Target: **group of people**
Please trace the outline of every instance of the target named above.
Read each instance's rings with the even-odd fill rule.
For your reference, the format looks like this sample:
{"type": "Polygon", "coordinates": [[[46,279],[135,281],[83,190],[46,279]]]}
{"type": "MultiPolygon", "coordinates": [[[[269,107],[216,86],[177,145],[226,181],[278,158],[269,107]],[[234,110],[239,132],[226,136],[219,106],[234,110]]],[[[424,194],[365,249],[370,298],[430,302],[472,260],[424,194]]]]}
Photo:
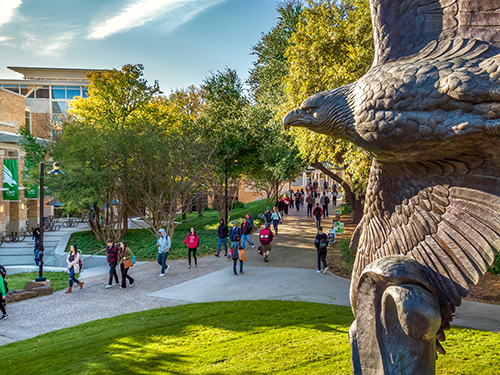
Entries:
{"type": "MultiPolygon", "coordinates": [[[[248,212],[242,220],[241,226],[238,226],[236,219],[232,221],[232,226],[229,230],[223,219],[220,220],[218,230],[218,246],[215,256],[220,257],[221,248],[224,244],[224,256],[233,261],[233,269],[234,275],[238,275],[237,266],[239,261],[239,273],[243,275],[243,263],[246,259],[245,250],[247,242],[253,249],[256,245],[251,239],[251,233],[254,228],[254,222],[252,217],[248,212]],[[230,240],[230,247],[228,252],[227,240],[228,236],[230,240]]],[[[270,222],[266,222],[265,226],[260,232],[259,237],[261,244],[259,248],[259,253],[264,257],[264,261],[267,262],[271,249],[271,244],[273,237],[270,227],[270,222]]],[[[276,206],[274,210],[276,218],[280,217],[276,206]]],[[[267,211],[270,212],[269,206],[267,211]]]]}

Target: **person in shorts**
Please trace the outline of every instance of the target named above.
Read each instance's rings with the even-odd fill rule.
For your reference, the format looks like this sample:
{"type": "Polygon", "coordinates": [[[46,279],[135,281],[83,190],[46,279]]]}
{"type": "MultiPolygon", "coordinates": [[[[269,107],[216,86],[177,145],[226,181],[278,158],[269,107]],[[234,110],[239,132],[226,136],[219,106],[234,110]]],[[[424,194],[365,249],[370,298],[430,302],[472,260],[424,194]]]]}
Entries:
{"type": "Polygon", "coordinates": [[[273,234],[270,228],[270,223],[266,223],[264,228],[260,231],[259,237],[261,244],[262,250],[262,254],[264,257],[264,261],[268,263],[268,256],[270,255],[271,249],[271,243],[273,239],[273,234]]]}

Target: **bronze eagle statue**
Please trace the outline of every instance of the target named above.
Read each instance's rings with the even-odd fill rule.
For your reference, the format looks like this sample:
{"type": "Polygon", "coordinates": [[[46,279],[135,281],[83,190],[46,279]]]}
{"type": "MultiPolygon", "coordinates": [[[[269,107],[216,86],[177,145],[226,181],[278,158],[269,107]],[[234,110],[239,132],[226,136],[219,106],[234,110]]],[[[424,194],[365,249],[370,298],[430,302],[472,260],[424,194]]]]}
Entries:
{"type": "MultiPolygon", "coordinates": [[[[371,263],[389,256],[404,255],[419,263],[426,274],[426,289],[439,302],[440,326],[436,336],[439,341],[444,341],[443,329],[448,329],[455,308],[468,293],[468,286],[486,272],[500,248],[500,0],[370,0],[375,48],[375,57],[371,69],[356,82],[333,90],[318,93],[306,99],[299,108],[288,113],[284,119],[285,128],[296,126],[350,141],[366,151],[373,159],[370,172],[363,217],[352,238],[351,249],[356,255],[351,284],[351,303],[356,316],[363,271],[371,263]]],[[[435,350],[445,352],[438,342],[435,350]]]]}

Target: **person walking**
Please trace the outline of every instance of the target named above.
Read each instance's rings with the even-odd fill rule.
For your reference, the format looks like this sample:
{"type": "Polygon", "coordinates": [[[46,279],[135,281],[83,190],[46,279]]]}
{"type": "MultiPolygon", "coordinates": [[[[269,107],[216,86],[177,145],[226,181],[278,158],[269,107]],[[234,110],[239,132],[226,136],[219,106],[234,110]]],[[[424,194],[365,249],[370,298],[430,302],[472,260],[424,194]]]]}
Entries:
{"type": "Polygon", "coordinates": [[[316,207],[313,210],[313,215],[315,218],[316,226],[318,230],[321,226],[321,219],[323,215],[323,211],[320,206],[319,203],[316,203],[316,207]]]}
{"type": "Polygon", "coordinates": [[[251,226],[252,228],[256,227],[254,225],[254,223],[253,219],[250,213],[247,213],[245,216],[245,217],[247,221],[251,226]]]}
{"type": "Polygon", "coordinates": [[[285,205],[285,203],[282,197],[280,197],[276,205],[277,208],[281,218],[281,220],[283,220],[283,216],[285,205]]]}
{"type": "MultiPolygon", "coordinates": [[[[239,242],[239,240],[241,236],[241,230],[237,225],[237,221],[235,220],[233,220],[232,225],[232,227],[229,233],[230,240],[231,244],[231,248],[233,248],[233,243],[235,242],[239,242]],[[236,241],[236,236],[239,239],[237,240],[236,241]]],[[[232,259],[230,258],[232,257],[228,256],[228,260],[232,259]]]]}
{"type": "Polygon", "coordinates": [[[328,269],[327,265],[326,260],[328,241],[328,237],[323,231],[322,227],[319,227],[317,236],[315,238],[315,245],[317,252],[317,273],[321,273],[321,263],[323,264],[324,274],[326,273],[328,269]]]}
{"type": "Polygon", "coordinates": [[[325,179],[323,184],[323,188],[326,193],[328,190],[328,188],[329,186],[327,181],[325,177],[325,179]]]}
{"type": "Polygon", "coordinates": [[[244,217],[243,220],[241,227],[241,249],[245,249],[246,244],[244,243],[247,242],[254,248],[254,242],[251,241],[250,236],[251,233],[253,228],[251,224],[251,221],[244,217]]]}
{"type": "Polygon", "coordinates": [[[271,208],[269,207],[267,207],[267,209],[264,215],[264,220],[265,218],[266,223],[270,223],[271,225],[272,221],[272,215],[271,208]]]}
{"type": "Polygon", "coordinates": [[[300,203],[302,196],[302,195],[298,189],[297,191],[294,195],[295,199],[295,206],[297,211],[299,211],[300,207],[300,203]]]}
{"type": "Polygon", "coordinates": [[[320,202],[323,209],[323,218],[328,217],[328,206],[330,202],[330,200],[326,192],[323,192],[323,194],[320,199],[320,202]]]}
{"type": "Polygon", "coordinates": [[[290,203],[290,199],[286,193],[284,200],[285,205],[284,206],[284,214],[287,215],[288,215],[288,210],[290,203]]]}
{"type": "Polygon", "coordinates": [[[264,257],[264,261],[268,263],[268,256],[270,255],[271,249],[271,243],[273,239],[273,234],[271,230],[270,229],[270,223],[266,223],[264,228],[260,231],[259,238],[261,243],[262,249],[262,254],[264,257]]]}
{"type": "Polygon", "coordinates": [[[134,283],[134,279],[128,275],[129,270],[133,265],[132,259],[134,255],[132,251],[128,248],[126,243],[127,242],[123,241],[120,243],[120,247],[118,255],[119,258],[120,268],[122,276],[122,281],[120,289],[126,288],[126,281],[128,278],[130,288],[134,283]]]}
{"type": "Polygon", "coordinates": [[[108,285],[105,287],[108,289],[112,287],[113,277],[115,280],[115,285],[119,285],[118,275],[116,270],[117,266],[118,256],[118,247],[114,244],[112,239],[107,239],[107,244],[106,251],[107,261],[110,268],[109,271],[109,278],[108,285]]]}
{"type": "Polygon", "coordinates": [[[6,295],[8,291],[7,282],[5,281],[6,273],[4,266],[0,266],[3,272],[0,272],[0,310],[2,314],[0,318],[0,320],[3,320],[8,318],[8,314],[7,314],[5,306],[6,306],[5,299],[6,301],[6,295]]]}
{"type": "Polygon", "coordinates": [[[34,248],[37,249],[39,248],[40,236],[40,226],[38,223],[34,228],[32,234],[32,238],[35,242],[34,248]]]}
{"type": "Polygon", "coordinates": [[[196,253],[199,243],[199,238],[194,228],[191,228],[190,232],[186,238],[183,242],[183,244],[188,244],[188,262],[189,264],[187,268],[191,268],[191,253],[192,253],[194,260],[194,267],[197,268],[197,260],[196,253]]]}
{"type": "Polygon", "coordinates": [[[307,207],[307,218],[312,217],[312,213],[314,202],[315,204],[315,200],[312,195],[312,194],[309,194],[306,199],[307,207]]]}
{"type": "Polygon", "coordinates": [[[336,190],[333,190],[332,193],[332,205],[334,210],[336,209],[337,205],[337,198],[338,194],[336,190]]]}
{"type": "Polygon", "coordinates": [[[295,196],[293,189],[291,189],[290,192],[290,197],[289,208],[292,209],[294,208],[294,204],[295,196]]]}
{"type": "Polygon", "coordinates": [[[300,203],[303,207],[305,198],[305,193],[303,189],[302,188],[300,192],[301,194],[301,195],[300,203]]]}
{"type": "Polygon", "coordinates": [[[278,234],[278,226],[282,218],[279,212],[277,207],[274,207],[274,209],[272,215],[272,221],[274,229],[276,234],[278,234]]]}
{"type": "Polygon", "coordinates": [[[157,263],[161,265],[161,272],[159,277],[163,277],[169,271],[169,267],[166,263],[171,245],[171,239],[166,233],[165,229],[161,228],[158,232],[159,236],[158,235],[157,246],[158,248],[157,263]]]}
{"type": "Polygon", "coordinates": [[[232,242],[231,247],[232,250],[231,257],[233,261],[233,267],[234,275],[238,275],[236,268],[237,268],[237,263],[239,259],[240,265],[240,273],[243,274],[243,262],[240,258],[239,256],[240,244],[240,238],[238,234],[236,234],[234,238],[235,241],[232,242]]]}
{"type": "Polygon", "coordinates": [[[214,256],[219,257],[220,255],[221,245],[224,244],[225,255],[227,258],[228,251],[227,246],[228,228],[224,221],[224,219],[220,219],[219,223],[218,232],[218,243],[217,252],[214,256]]]}
{"type": "Polygon", "coordinates": [[[80,289],[82,289],[84,283],[76,279],[76,274],[79,274],[80,272],[81,259],[80,254],[77,249],[76,245],[71,245],[70,250],[67,257],[67,271],[69,275],[69,287],[65,293],[72,293],[72,288],[74,283],[80,286],[80,289]]]}

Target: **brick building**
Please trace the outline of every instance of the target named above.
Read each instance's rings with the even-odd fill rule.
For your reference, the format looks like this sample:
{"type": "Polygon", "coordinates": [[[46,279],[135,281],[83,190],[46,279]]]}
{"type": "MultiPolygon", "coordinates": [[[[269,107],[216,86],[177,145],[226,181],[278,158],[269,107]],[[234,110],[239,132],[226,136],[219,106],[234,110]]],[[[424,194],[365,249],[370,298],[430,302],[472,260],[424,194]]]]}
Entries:
{"type": "MultiPolygon", "coordinates": [[[[93,70],[86,69],[41,68],[33,67],[9,67],[9,69],[22,74],[24,78],[16,79],[0,79],[0,161],[3,166],[4,173],[0,174],[2,195],[0,201],[0,231],[16,231],[25,227],[27,218],[31,226],[39,222],[39,204],[38,191],[29,191],[22,185],[22,172],[24,168],[23,153],[20,146],[19,128],[27,123],[32,135],[43,141],[50,141],[55,131],[61,130],[59,125],[64,119],[71,100],[76,97],[87,97],[89,80],[85,76],[93,70]]],[[[45,198],[44,216],[53,215],[53,206],[46,205],[50,198],[45,198]]]]}

